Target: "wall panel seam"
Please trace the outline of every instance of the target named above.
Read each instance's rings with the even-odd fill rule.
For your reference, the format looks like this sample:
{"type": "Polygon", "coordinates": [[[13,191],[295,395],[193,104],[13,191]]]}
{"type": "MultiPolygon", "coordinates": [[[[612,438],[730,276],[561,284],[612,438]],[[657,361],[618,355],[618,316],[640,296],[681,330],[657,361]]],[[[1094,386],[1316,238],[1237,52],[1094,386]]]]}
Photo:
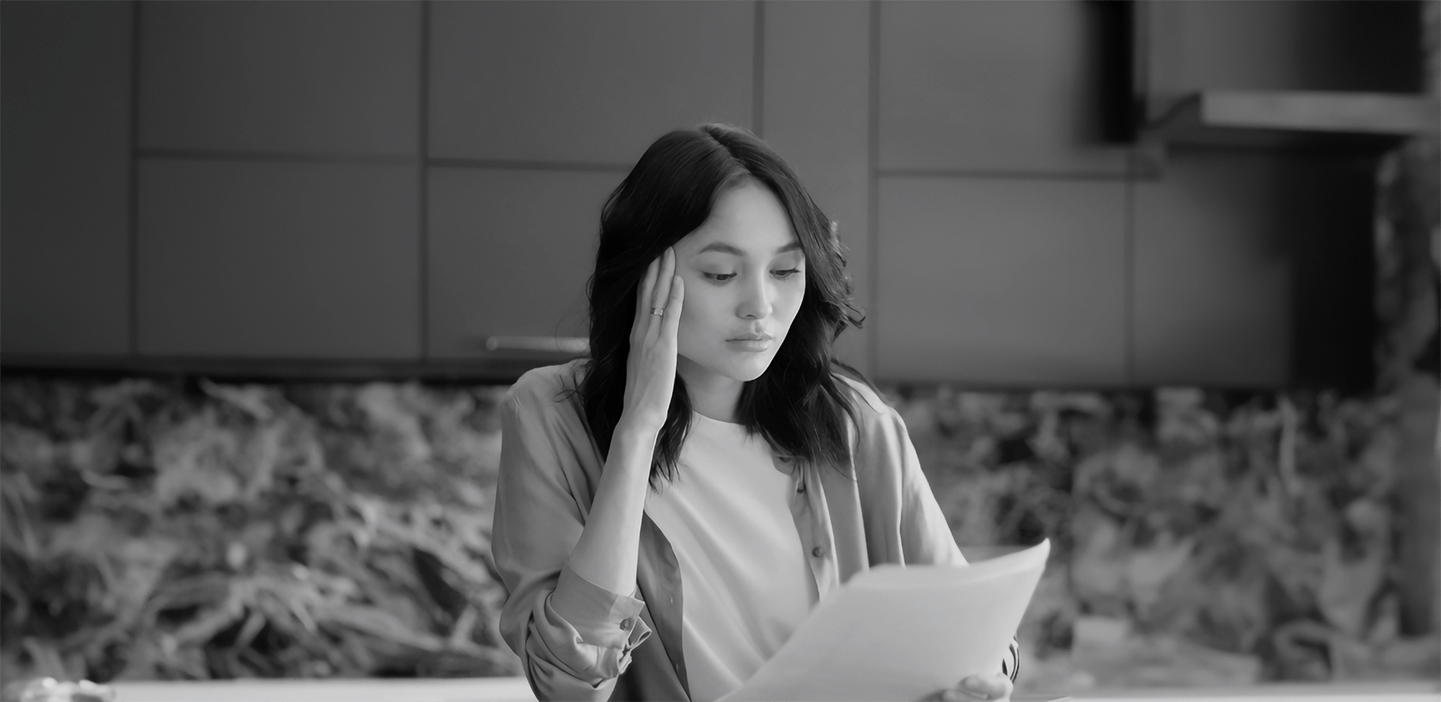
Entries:
{"type": "Polygon", "coordinates": [[[764,82],[765,53],[764,49],[765,37],[765,27],[764,0],[756,0],[754,14],[753,45],[753,114],[752,119],[753,133],[760,138],[764,138],[763,128],[764,82]]]}
{"type": "Polygon", "coordinates": [[[429,263],[428,198],[429,116],[430,30],[431,0],[425,0],[420,4],[419,70],[417,127],[419,132],[417,150],[421,166],[417,169],[418,261],[418,312],[419,355],[422,363],[428,360],[430,355],[429,332],[429,263]]]}
{"type": "Polygon", "coordinates": [[[521,170],[579,172],[610,172],[629,173],[633,164],[611,163],[562,162],[519,160],[481,159],[445,157],[426,159],[425,165],[432,168],[445,168],[487,170],[521,170]]]}
{"type": "Polygon", "coordinates": [[[285,151],[270,151],[230,149],[164,148],[136,148],[137,155],[142,158],[155,158],[175,160],[264,162],[269,163],[299,163],[377,165],[411,165],[417,163],[417,157],[392,155],[285,151]]]}
{"type": "Polygon", "coordinates": [[[1138,157],[1133,151],[1127,161],[1127,175],[1124,186],[1123,213],[1123,324],[1124,334],[1123,357],[1123,383],[1128,386],[1136,385],[1135,332],[1135,258],[1136,234],[1136,161],[1138,157]]]}
{"type": "Polygon", "coordinates": [[[871,375],[878,378],[881,374],[878,331],[876,317],[880,296],[881,280],[879,275],[880,261],[879,167],[880,99],[880,0],[872,0],[870,4],[869,21],[869,87],[869,114],[867,154],[867,183],[869,242],[869,254],[868,275],[870,281],[866,317],[870,323],[866,338],[871,375]]]}
{"type": "Polygon", "coordinates": [[[874,171],[878,177],[929,178],[940,179],[997,179],[1103,181],[1123,182],[1128,180],[1128,175],[1125,169],[1116,172],[1062,171],[1039,171],[968,169],[924,169],[878,168],[874,171]]]}
{"type": "Polygon", "coordinates": [[[140,122],[140,75],[141,53],[142,2],[132,1],[130,99],[130,115],[131,121],[129,138],[130,164],[127,261],[129,279],[127,288],[128,300],[127,348],[129,356],[134,357],[139,354],[139,250],[139,175],[140,153],[139,144],[140,122]]]}

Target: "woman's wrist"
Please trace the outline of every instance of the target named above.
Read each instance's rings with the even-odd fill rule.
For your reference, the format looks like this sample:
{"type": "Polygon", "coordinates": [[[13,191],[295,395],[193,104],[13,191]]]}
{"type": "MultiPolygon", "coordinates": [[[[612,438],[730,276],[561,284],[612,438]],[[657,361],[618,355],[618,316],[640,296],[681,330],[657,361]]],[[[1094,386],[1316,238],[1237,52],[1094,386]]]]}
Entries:
{"type": "Polygon", "coordinates": [[[652,451],[660,433],[661,426],[652,426],[648,423],[637,421],[622,415],[617,424],[613,433],[612,444],[623,441],[632,446],[646,449],[647,456],[652,451]]]}
{"type": "Polygon", "coordinates": [[[658,428],[653,429],[644,425],[626,421],[623,416],[613,434],[607,468],[620,467],[624,470],[649,477],[652,459],[656,443],[660,432],[658,428]]]}

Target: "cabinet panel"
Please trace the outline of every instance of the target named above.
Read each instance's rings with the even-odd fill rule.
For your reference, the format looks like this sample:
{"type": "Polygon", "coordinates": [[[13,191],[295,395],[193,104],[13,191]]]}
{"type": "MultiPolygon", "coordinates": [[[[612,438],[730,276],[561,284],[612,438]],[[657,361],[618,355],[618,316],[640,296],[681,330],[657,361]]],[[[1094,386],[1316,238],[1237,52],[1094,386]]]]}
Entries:
{"type": "MultiPolygon", "coordinates": [[[[820,207],[838,224],[839,237],[848,250],[848,269],[855,285],[855,300],[864,311],[870,309],[871,277],[871,246],[869,189],[870,67],[870,5],[856,2],[772,2],[764,4],[764,54],[762,136],[789,162],[820,207]]],[[[868,373],[872,372],[867,328],[847,330],[836,344],[841,358],[868,373]]]]}
{"type": "Polygon", "coordinates": [[[1374,165],[1367,160],[1327,154],[1283,154],[1246,151],[1173,148],[1164,180],[1137,183],[1135,203],[1135,325],[1137,382],[1184,383],[1273,387],[1281,385],[1365,389],[1371,383],[1373,308],[1374,165]]]}
{"type": "Polygon", "coordinates": [[[430,155],[437,157],[530,161],[632,164],[655,138],[670,130],[706,121],[720,121],[747,126],[752,123],[755,25],[753,2],[615,2],[593,3],[541,2],[483,2],[479,3],[435,3],[431,9],[430,155]]]}
{"type": "Polygon", "coordinates": [[[879,161],[882,169],[927,170],[1125,173],[1125,149],[1106,142],[1109,87],[1116,77],[1105,74],[1110,10],[1104,3],[1060,2],[986,2],[880,3],[879,109],[879,161]]]}
{"type": "Polygon", "coordinates": [[[1291,265],[1278,222],[1284,214],[1277,209],[1280,171],[1274,155],[1188,150],[1169,158],[1164,180],[1137,182],[1135,198],[1135,381],[1144,384],[1177,384],[1281,386],[1288,382],[1291,339],[1291,265]]]}
{"type": "Polygon", "coordinates": [[[4,94],[0,151],[5,155],[0,170],[0,228],[3,233],[3,291],[3,351],[8,354],[78,354],[119,355],[129,352],[130,294],[129,238],[131,174],[131,38],[134,7],[129,3],[42,3],[0,2],[0,47],[0,93],[4,94]]]}
{"type": "Polygon", "coordinates": [[[139,250],[139,349],[147,355],[343,359],[415,359],[419,357],[418,173],[414,166],[144,160],[140,165],[139,250]]]}
{"type": "Polygon", "coordinates": [[[1386,2],[1293,2],[1289,0],[1250,0],[1241,3],[1186,0],[1147,1],[1136,4],[1136,93],[1146,100],[1147,119],[1154,122],[1168,113],[1183,97],[1205,90],[1424,93],[1423,68],[1426,64],[1422,43],[1422,3],[1413,0],[1386,2]]]}
{"type": "Polygon", "coordinates": [[[1119,182],[1021,179],[946,179],[887,177],[880,179],[877,333],[879,375],[886,380],[948,380],[991,385],[1114,385],[1125,381],[1125,185],[1119,182]]]}
{"type": "Polygon", "coordinates": [[[258,3],[144,3],[141,29],[140,146],[152,148],[309,152],[413,156],[419,151],[420,3],[394,2],[258,3]]]}
{"type": "Polygon", "coordinates": [[[593,270],[601,206],[625,175],[620,172],[579,172],[435,167],[429,176],[429,354],[435,358],[482,358],[493,355],[486,350],[486,339],[495,336],[586,336],[588,332],[585,284],[593,270]]]}

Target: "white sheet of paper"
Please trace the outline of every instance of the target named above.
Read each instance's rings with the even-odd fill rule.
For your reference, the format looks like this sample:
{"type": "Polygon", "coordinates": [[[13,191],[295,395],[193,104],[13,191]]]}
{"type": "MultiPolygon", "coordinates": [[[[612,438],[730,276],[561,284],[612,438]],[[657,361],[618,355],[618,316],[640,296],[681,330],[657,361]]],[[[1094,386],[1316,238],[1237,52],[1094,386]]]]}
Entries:
{"type": "Polygon", "coordinates": [[[721,698],[721,702],[804,700],[917,700],[940,689],[952,687],[968,674],[1000,673],[1000,665],[1042,573],[1050,548],[1048,540],[1025,550],[967,566],[880,566],[858,575],[817,605],[781,649],[738,689],[721,698]]]}

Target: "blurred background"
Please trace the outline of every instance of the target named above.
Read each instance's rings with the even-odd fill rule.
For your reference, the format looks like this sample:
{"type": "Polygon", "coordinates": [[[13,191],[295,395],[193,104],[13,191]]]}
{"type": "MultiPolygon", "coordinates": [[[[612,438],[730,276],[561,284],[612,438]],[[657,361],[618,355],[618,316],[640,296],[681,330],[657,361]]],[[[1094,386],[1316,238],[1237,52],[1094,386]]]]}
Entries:
{"type": "Polygon", "coordinates": [[[0,683],[43,674],[97,680],[519,676],[521,668],[495,632],[500,601],[488,543],[499,438],[496,404],[520,372],[585,354],[585,296],[602,202],[650,142],[670,129],[716,120],[750,128],[785,156],[838,227],[867,324],[841,337],[842,356],[875,380],[904,417],[958,541],[974,561],[1051,537],[1052,561],[1022,628],[1022,691],[1061,691],[1435,680],[1441,675],[1441,491],[1437,467],[1438,101],[1441,2],[1429,1],[647,2],[6,2],[0,4],[0,431],[0,683]]]}

